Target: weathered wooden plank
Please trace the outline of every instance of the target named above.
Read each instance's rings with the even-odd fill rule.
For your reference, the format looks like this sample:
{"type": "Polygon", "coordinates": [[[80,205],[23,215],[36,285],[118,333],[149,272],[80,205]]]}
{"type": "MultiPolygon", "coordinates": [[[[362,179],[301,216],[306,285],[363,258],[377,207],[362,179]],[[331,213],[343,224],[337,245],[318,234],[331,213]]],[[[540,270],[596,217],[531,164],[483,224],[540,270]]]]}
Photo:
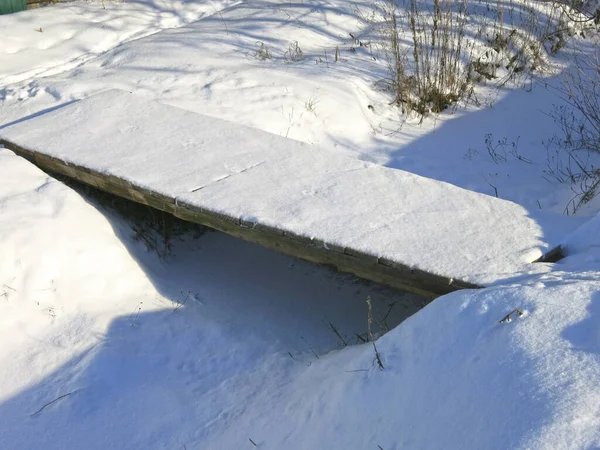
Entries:
{"type": "Polygon", "coordinates": [[[485,285],[512,274],[534,270],[530,265],[547,245],[545,230],[527,210],[519,205],[406,172],[372,164],[258,130],[151,101],[123,91],[110,90],[2,128],[0,135],[6,145],[46,170],[56,172],[126,198],[302,258],[333,265],[342,270],[408,290],[435,296],[458,289],[485,285]]]}
{"type": "Polygon", "coordinates": [[[475,288],[479,286],[432,274],[350,248],[344,248],[315,239],[311,239],[258,223],[243,221],[231,216],[203,209],[194,205],[168,198],[163,195],[130,184],[113,176],[97,172],[92,169],[68,163],[57,158],[33,152],[7,140],[0,140],[4,146],[32,162],[45,171],[63,175],[107,192],[172,214],[181,219],[201,224],[239,238],[297,257],[314,262],[334,266],[340,271],[353,273],[357,276],[430,298],[434,298],[458,289],[475,288]]]}
{"type": "Polygon", "coordinates": [[[558,245],[550,250],[534,261],[536,263],[554,263],[559,261],[565,257],[565,252],[562,246],[558,245]]]}

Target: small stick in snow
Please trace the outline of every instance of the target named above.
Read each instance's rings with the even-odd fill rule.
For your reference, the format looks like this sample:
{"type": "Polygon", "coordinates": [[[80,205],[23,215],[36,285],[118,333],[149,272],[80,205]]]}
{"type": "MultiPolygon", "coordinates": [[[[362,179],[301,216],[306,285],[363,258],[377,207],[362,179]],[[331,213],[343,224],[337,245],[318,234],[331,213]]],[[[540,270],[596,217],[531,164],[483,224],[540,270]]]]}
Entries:
{"type": "Polygon", "coordinates": [[[302,335],[301,338],[307,345],[313,354],[318,360],[319,358],[319,357],[317,353],[314,350],[308,343],[302,335]]]}
{"type": "Polygon", "coordinates": [[[221,20],[222,20],[226,30],[226,33],[229,34],[229,33],[228,29],[227,24],[220,10],[219,12],[219,16],[220,14],[221,20]]]}
{"type": "Polygon", "coordinates": [[[490,182],[486,180],[488,184],[488,185],[494,189],[496,198],[499,198],[498,191],[497,187],[496,187],[490,183],[490,182]]]}
{"type": "Polygon", "coordinates": [[[255,447],[257,447],[257,445],[250,437],[249,440],[253,445],[255,447]]]}
{"type": "Polygon", "coordinates": [[[384,366],[381,359],[380,354],[377,349],[376,344],[375,346],[375,341],[372,342],[375,353],[375,360],[377,363],[380,369],[380,370],[384,370],[384,366]]]}
{"type": "Polygon", "coordinates": [[[135,326],[136,324],[136,320],[137,320],[142,308],[143,302],[141,302],[137,305],[136,309],[129,317],[130,324],[131,326],[135,326]]]}
{"type": "Polygon", "coordinates": [[[186,304],[187,301],[191,294],[191,291],[190,291],[186,294],[185,295],[182,289],[181,291],[181,295],[184,300],[182,301],[178,301],[172,312],[173,313],[174,313],[186,304]]]}
{"type": "Polygon", "coordinates": [[[11,290],[16,292],[16,289],[15,289],[8,285],[4,284],[3,283],[3,287],[4,287],[11,290]]]}
{"type": "Polygon", "coordinates": [[[39,410],[31,414],[31,416],[34,416],[38,414],[42,411],[48,406],[66,397],[71,395],[74,392],[69,392],[69,393],[62,395],[51,401],[42,406],[39,410]]]}
{"type": "Polygon", "coordinates": [[[327,329],[335,334],[340,341],[343,347],[347,347],[349,345],[346,341],[341,335],[339,331],[331,321],[328,321],[328,324],[323,323],[327,329]]]}
{"type": "Polygon", "coordinates": [[[515,314],[513,313],[518,313],[519,318],[520,317],[524,314],[523,313],[519,308],[516,308],[499,321],[499,323],[506,323],[511,322],[511,315],[515,314]]]}

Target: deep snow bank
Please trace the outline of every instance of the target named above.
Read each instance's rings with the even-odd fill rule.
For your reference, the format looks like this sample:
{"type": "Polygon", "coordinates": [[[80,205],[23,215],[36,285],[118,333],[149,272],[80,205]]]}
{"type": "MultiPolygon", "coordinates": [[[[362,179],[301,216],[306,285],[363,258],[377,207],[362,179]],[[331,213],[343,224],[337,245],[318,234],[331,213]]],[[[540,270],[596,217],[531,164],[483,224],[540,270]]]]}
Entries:
{"type": "Polygon", "coordinates": [[[597,264],[589,259],[591,249],[572,253],[570,262],[555,266],[555,272],[517,280],[518,284],[456,293],[437,300],[376,341],[385,369],[378,370],[371,345],[356,346],[324,355],[336,338],[318,321],[327,316],[337,325],[356,327],[365,317],[347,308],[353,298],[367,295],[360,285],[321,283],[324,273],[282,256],[272,268],[258,250],[250,250],[252,265],[240,260],[239,242],[230,256],[229,243],[215,234],[167,265],[150,255],[143,260],[110,221],[71,190],[6,150],[0,150],[0,342],[0,448],[167,448],[228,449],[253,448],[250,438],[261,448],[288,449],[382,449],[418,448],[437,449],[590,448],[600,445],[600,279],[597,264]],[[525,313],[505,324],[498,321],[516,307],[525,313]],[[194,286],[190,297],[175,295],[183,286],[194,286]],[[224,276],[213,270],[222,260],[227,270],[224,276]],[[580,272],[568,272],[573,263],[580,272]],[[262,265],[266,274],[254,271],[262,265]]]}
{"type": "Polygon", "coordinates": [[[532,280],[523,286],[490,288],[475,292],[460,292],[441,297],[376,342],[386,370],[380,371],[374,364],[374,352],[368,345],[339,352],[315,362],[292,381],[274,392],[278,406],[263,404],[253,406],[253,416],[244,418],[248,426],[218,431],[212,438],[210,448],[218,448],[218,442],[225,443],[224,448],[233,448],[250,431],[264,443],[264,448],[312,448],[359,449],[380,448],[389,449],[573,449],[596,448],[600,443],[600,349],[600,284],[597,271],[577,274],[558,273],[532,280]],[[498,321],[517,306],[525,314],[501,325],[498,321]]]}

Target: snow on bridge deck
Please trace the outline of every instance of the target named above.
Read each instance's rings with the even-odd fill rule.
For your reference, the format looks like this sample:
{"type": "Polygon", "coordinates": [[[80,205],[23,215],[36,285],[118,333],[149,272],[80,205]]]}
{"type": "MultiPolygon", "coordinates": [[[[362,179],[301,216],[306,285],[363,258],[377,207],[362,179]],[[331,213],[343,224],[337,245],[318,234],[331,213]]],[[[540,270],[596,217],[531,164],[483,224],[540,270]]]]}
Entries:
{"type": "Polygon", "coordinates": [[[361,277],[433,297],[458,289],[481,286],[522,270],[542,253],[543,242],[541,229],[520,205],[398,170],[391,169],[321,150],[312,146],[265,132],[147,100],[123,91],[111,90],[0,129],[0,138],[5,146],[50,172],[60,173],[104,190],[171,213],[183,219],[198,222],[236,236],[309,260],[332,265],[361,277]]]}

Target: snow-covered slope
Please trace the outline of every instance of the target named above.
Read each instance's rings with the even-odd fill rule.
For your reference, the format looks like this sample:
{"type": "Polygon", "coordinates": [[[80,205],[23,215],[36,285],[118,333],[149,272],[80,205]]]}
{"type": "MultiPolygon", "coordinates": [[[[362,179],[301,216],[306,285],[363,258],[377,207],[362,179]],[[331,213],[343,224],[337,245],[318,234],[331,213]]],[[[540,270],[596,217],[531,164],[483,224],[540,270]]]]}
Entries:
{"type": "MultiPolygon", "coordinates": [[[[370,343],[338,350],[341,339],[353,344],[366,335],[367,295],[382,315],[393,305],[388,324],[393,327],[422,306],[420,299],[399,294],[214,233],[175,242],[172,257],[165,262],[132,239],[130,224],[5,150],[0,150],[0,449],[78,449],[82,448],[267,449],[599,449],[600,297],[599,219],[595,219],[562,240],[570,255],[546,274],[510,276],[503,284],[475,292],[464,291],[436,300],[376,341],[384,369],[378,369],[370,343]],[[517,307],[524,313],[508,322],[498,322],[517,307]]],[[[0,17],[0,128],[58,105],[115,87],[164,102],[301,140],[328,150],[406,170],[520,203],[533,216],[537,211],[561,213],[571,194],[569,185],[557,186],[542,179],[548,156],[541,141],[554,131],[547,113],[556,101],[539,78],[531,83],[531,92],[506,86],[490,106],[474,106],[417,123],[401,122],[387,95],[373,88],[373,82],[385,75],[385,60],[348,37],[363,30],[358,11],[367,11],[371,2],[307,1],[297,3],[248,1],[216,13],[209,2],[126,2],[122,4],[85,2],[0,17]],[[531,164],[507,152],[507,161],[496,163],[489,156],[484,139],[490,132],[493,145],[502,138],[531,164]],[[303,61],[285,62],[284,54],[296,40],[306,56],[303,61]],[[273,60],[257,60],[258,40],[271,48],[273,60]],[[178,26],[203,14],[208,17],[188,25],[132,40],[166,26],[178,26]],[[340,60],[334,61],[335,46],[340,47],[340,60]]],[[[559,215],[554,218],[573,230],[583,221],[559,215]]]]}
{"type": "MultiPolygon", "coordinates": [[[[183,10],[203,9],[208,16],[179,28],[167,29],[144,38],[125,42],[73,68],[59,65],[51,76],[38,76],[0,87],[0,123],[10,123],[43,110],[111,88],[117,88],[190,110],[247,125],[360,159],[404,170],[519,203],[533,213],[542,212],[558,213],[554,221],[560,221],[564,206],[572,196],[569,186],[557,183],[549,189],[547,178],[548,154],[543,144],[556,130],[548,112],[561,101],[547,88],[557,80],[541,75],[523,88],[513,86],[477,91],[480,104],[445,113],[420,123],[418,117],[405,121],[396,108],[390,107],[390,93],[376,89],[374,84],[389,76],[385,54],[377,45],[361,46],[350,35],[370,41],[376,38],[368,32],[372,26],[363,19],[373,10],[373,2],[367,0],[354,2],[313,0],[293,3],[270,1],[248,0],[214,12],[202,2],[185,2],[180,5],[183,10]],[[489,134],[492,146],[505,139],[507,161],[497,163],[489,156],[485,139],[489,134]],[[288,54],[297,41],[304,59],[290,61],[288,54]],[[262,45],[268,46],[272,59],[262,60],[256,56],[262,45]]],[[[29,35],[8,31],[11,39],[16,39],[25,65],[37,68],[55,65],[53,51],[39,51],[29,35]]],[[[79,47],[90,48],[96,41],[85,36],[74,35],[59,53],[68,59],[75,58],[79,47]]],[[[92,4],[76,20],[91,27],[107,13],[92,4]]],[[[22,73],[11,54],[0,55],[1,74],[22,73]]],[[[142,3],[125,2],[129,17],[147,16],[142,3]]],[[[0,17],[0,30],[16,29],[11,15],[0,17]]],[[[35,32],[35,25],[31,32],[38,40],[45,32],[35,32]]],[[[160,14],[170,14],[157,8],[164,3],[153,2],[160,14]]],[[[54,9],[44,12],[52,22],[54,9]]],[[[122,7],[107,2],[107,10],[122,7]]],[[[135,30],[128,23],[118,30],[135,30]]]]}
{"type": "Polygon", "coordinates": [[[131,226],[107,210],[98,210],[75,192],[9,151],[0,149],[0,356],[0,448],[126,448],[139,447],[170,448],[197,439],[223,412],[224,404],[237,398],[232,383],[260,366],[265,379],[256,381],[255,390],[267,380],[272,359],[301,367],[315,357],[338,347],[339,339],[331,329],[331,323],[349,343],[366,331],[367,295],[371,295],[375,309],[383,314],[391,310],[387,323],[392,326],[421,307],[423,299],[374,286],[214,232],[195,239],[192,234],[181,241],[174,240],[173,256],[166,261],[147,251],[142,243],[134,241],[131,226]],[[74,390],[65,400],[80,398],[84,402],[74,409],[60,400],[34,415],[43,405],[74,390]],[[162,421],[165,433],[154,430],[162,421]]]}
{"type": "Polygon", "coordinates": [[[366,345],[331,354],[298,371],[286,384],[275,383],[268,395],[250,395],[250,404],[233,427],[228,420],[218,421],[206,448],[239,448],[248,434],[264,448],[288,448],[377,449],[378,444],[383,449],[586,449],[600,447],[600,343],[598,331],[600,292],[599,272],[560,273],[533,279],[524,285],[485,289],[481,291],[453,293],[434,302],[376,342],[385,369],[377,369],[373,347],[366,345]],[[514,314],[512,322],[498,323],[514,308],[519,308],[524,315],[514,314]],[[280,406],[273,406],[273,397],[280,406]]]}
{"type": "Polygon", "coordinates": [[[212,0],[197,2],[182,0],[157,0],[91,1],[81,0],[54,5],[50,8],[40,8],[2,17],[0,29],[0,59],[2,66],[0,73],[0,86],[25,80],[37,76],[50,76],[73,68],[127,41],[134,40],[154,33],[162,29],[178,27],[198,19],[205,15],[213,14],[227,5],[228,1],[212,0]]]}
{"type": "Polygon", "coordinates": [[[591,448],[600,445],[600,337],[597,331],[600,294],[600,264],[589,262],[590,247],[584,253],[572,252],[569,264],[557,265],[555,271],[499,287],[455,293],[438,299],[376,342],[385,370],[379,370],[372,345],[365,344],[326,354],[336,346],[336,335],[325,327],[332,322],[345,337],[364,332],[366,313],[365,296],[371,294],[381,307],[392,300],[409,313],[418,307],[417,299],[399,297],[333,277],[331,272],[213,233],[178,243],[172,260],[161,261],[133,242],[123,221],[86,203],[78,194],[5,149],[0,154],[0,349],[0,449],[146,448],[233,449],[258,447],[279,449],[418,448],[558,449],[591,448]],[[498,322],[517,307],[524,313],[504,323],[498,322]],[[586,270],[569,271],[584,261],[586,270]]]}

